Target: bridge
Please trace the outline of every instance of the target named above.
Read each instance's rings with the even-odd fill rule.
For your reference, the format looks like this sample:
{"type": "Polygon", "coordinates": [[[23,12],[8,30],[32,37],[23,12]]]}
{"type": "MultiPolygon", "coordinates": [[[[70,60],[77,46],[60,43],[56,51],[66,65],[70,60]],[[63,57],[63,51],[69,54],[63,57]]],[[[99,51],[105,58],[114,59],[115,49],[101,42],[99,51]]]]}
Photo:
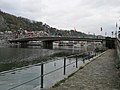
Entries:
{"type": "Polygon", "coordinates": [[[30,38],[22,38],[10,40],[7,40],[11,43],[17,43],[18,42],[22,44],[28,43],[30,41],[42,41],[43,43],[43,47],[46,48],[52,48],[53,46],[53,42],[56,41],[80,41],[95,42],[103,42],[101,43],[105,42],[107,46],[107,47],[112,48],[114,45],[115,38],[113,38],[107,37],[103,39],[102,37],[102,39],[98,38],[87,38],[73,37],[34,37],[30,38]]]}

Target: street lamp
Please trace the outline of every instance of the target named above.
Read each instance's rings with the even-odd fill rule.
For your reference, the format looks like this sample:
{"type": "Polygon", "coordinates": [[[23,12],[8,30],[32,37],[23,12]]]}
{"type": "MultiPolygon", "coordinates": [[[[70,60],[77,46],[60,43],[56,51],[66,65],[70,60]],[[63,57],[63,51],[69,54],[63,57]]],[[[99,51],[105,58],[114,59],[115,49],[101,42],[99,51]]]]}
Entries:
{"type": "Polygon", "coordinates": [[[113,33],[114,33],[112,30],[111,34],[112,32],[112,36],[113,38],[113,33]]]}
{"type": "Polygon", "coordinates": [[[120,37],[120,28],[119,26],[118,37],[119,39],[120,37]]]}
{"type": "Polygon", "coordinates": [[[118,35],[117,30],[118,24],[116,22],[116,29],[115,36],[117,39],[117,33],[118,35]]]}
{"type": "Polygon", "coordinates": [[[107,32],[105,32],[105,38],[107,36],[107,32]]]}
{"type": "Polygon", "coordinates": [[[101,35],[101,39],[102,37],[102,33],[103,29],[104,28],[100,27],[101,35]]]}

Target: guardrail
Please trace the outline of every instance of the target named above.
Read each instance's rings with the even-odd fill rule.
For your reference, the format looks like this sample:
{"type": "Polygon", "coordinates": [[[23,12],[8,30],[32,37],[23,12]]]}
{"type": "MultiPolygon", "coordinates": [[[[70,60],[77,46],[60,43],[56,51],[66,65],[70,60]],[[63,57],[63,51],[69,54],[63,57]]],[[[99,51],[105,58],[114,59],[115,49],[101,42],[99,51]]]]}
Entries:
{"type": "MultiPolygon", "coordinates": [[[[44,74],[44,69],[45,71],[44,66],[46,62],[43,62],[39,64],[36,64],[41,66],[41,75],[39,75],[39,76],[27,81],[15,86],[11,88],[8,89],[11,90],[12,90],[17,88],[28,83],[40,78],[41,81],[40,82],[41,86],[40,84],[41,88],[43,88],[44,79],[44,75],[45,76],[59,70],[63,68],[63,75],[66,75],[66,67],[70,65],[75,63],[75,67],[78,68],[78,62],[81,55],[82,57],[83,55],[82,60],[84,64],[85,62],[85,60],[92,58],[97,55],[95,54],[97,53],[92,54],[88,53],[89,54],[83,56],[84,55],[83,54],[79,54],[73,55],[66,57],[64,57],[63,64],[64,62],[63,66],[60,67],[52,71],[48,72],[44,74]],[[71,63],[67,64],[66,63],[66,59],[73,58],[74,56],[75,60],[75,61],[71,63]]],[[[5,72],[3,73],[7,73],[9,72],[5,72]]],[[[30,67],[32,66],[27,66],[30,67]]],[[[18,70],[20,69],[15,69],[18,70]]],[[[24,66],[24,68],[25,68],[25,67],[24,66]]]]}

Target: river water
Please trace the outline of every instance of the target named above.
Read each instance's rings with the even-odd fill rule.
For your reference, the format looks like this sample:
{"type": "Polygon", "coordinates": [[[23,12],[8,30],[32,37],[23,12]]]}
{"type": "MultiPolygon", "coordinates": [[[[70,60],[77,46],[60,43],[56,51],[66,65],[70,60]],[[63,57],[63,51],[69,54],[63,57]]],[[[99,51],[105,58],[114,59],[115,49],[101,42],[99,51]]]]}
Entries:
{"type": "MultiPolygon", "coordinates": [[[[8,90],[13,87],[15,87],[18,85],[19,87],[10,90],[35,90],[33,89],[38,90],[35,88],[40,87],[40,78],[38,78],[33,81],[29,83],[27,83],[23,85],[19,86],[20,84],[35,78],[36,77],[40,76],[41,69],[40,64],[42,62],[48,62],[44,64],[45,69],[44,70],[44,74],[48,73],[49,72],[58,68],[63,67],[63,61],[65,56],[68,56],[72,54],[87,52],[85,51],[89,49],[85,47],[79,47],[77,48],[73,47],[69,47],[65,46],[63,47],[55,47],[52,49],[43,49],[40,47],[31,47],[23,48],[17,47],[19,48],[13,47],[0,47],[0,90],[8,90]],[[20,68],[22,67],[26,67],[24,66],[29,66],[26,68],[20,68]]],[[[53,85],[54,84],[58,81],[62,79],[67,75],[68,75],[74,71],[75,69],[75,64],[72,64],[72,66],[68,66],[67,69],[67,74],[65,75],[63,75],[63,69],[61,69],[55,72],[52,73],[54,74],[49,74],[48,76],[44,76],[44,87],[48,87],[53,85]]],[[[68,64],[75,61],[75,58],[70,58],[72,59],[67,59],[66,63],[68,64]]],[[[82,60],[80,57],[79,60],[78,65],[83,64],[82,60]]],[[[91,45],[92,49],[91,47],[89,50],[93,51],[94,48],[91,45]]]]}

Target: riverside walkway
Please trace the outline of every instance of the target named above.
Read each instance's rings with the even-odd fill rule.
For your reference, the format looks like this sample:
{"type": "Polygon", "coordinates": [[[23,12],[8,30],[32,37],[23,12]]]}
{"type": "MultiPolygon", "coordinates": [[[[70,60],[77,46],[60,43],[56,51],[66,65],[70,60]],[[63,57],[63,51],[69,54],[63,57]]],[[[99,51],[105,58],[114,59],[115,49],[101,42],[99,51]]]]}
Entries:
{"type": "Polygon", "coordinates": [[[87,65],[82,69],[80,70],[71,77],[66,80],[65,82],[60,84],[59,86],[52,88],[46,89],[49,90],[120,90],[120,79],[119,79],[117,70],[115,66],[115,59],[116,57],[115,50],[109,49],[111,50],[108,50],[101,56],[97,58],[93,61],[87,65]]]}

